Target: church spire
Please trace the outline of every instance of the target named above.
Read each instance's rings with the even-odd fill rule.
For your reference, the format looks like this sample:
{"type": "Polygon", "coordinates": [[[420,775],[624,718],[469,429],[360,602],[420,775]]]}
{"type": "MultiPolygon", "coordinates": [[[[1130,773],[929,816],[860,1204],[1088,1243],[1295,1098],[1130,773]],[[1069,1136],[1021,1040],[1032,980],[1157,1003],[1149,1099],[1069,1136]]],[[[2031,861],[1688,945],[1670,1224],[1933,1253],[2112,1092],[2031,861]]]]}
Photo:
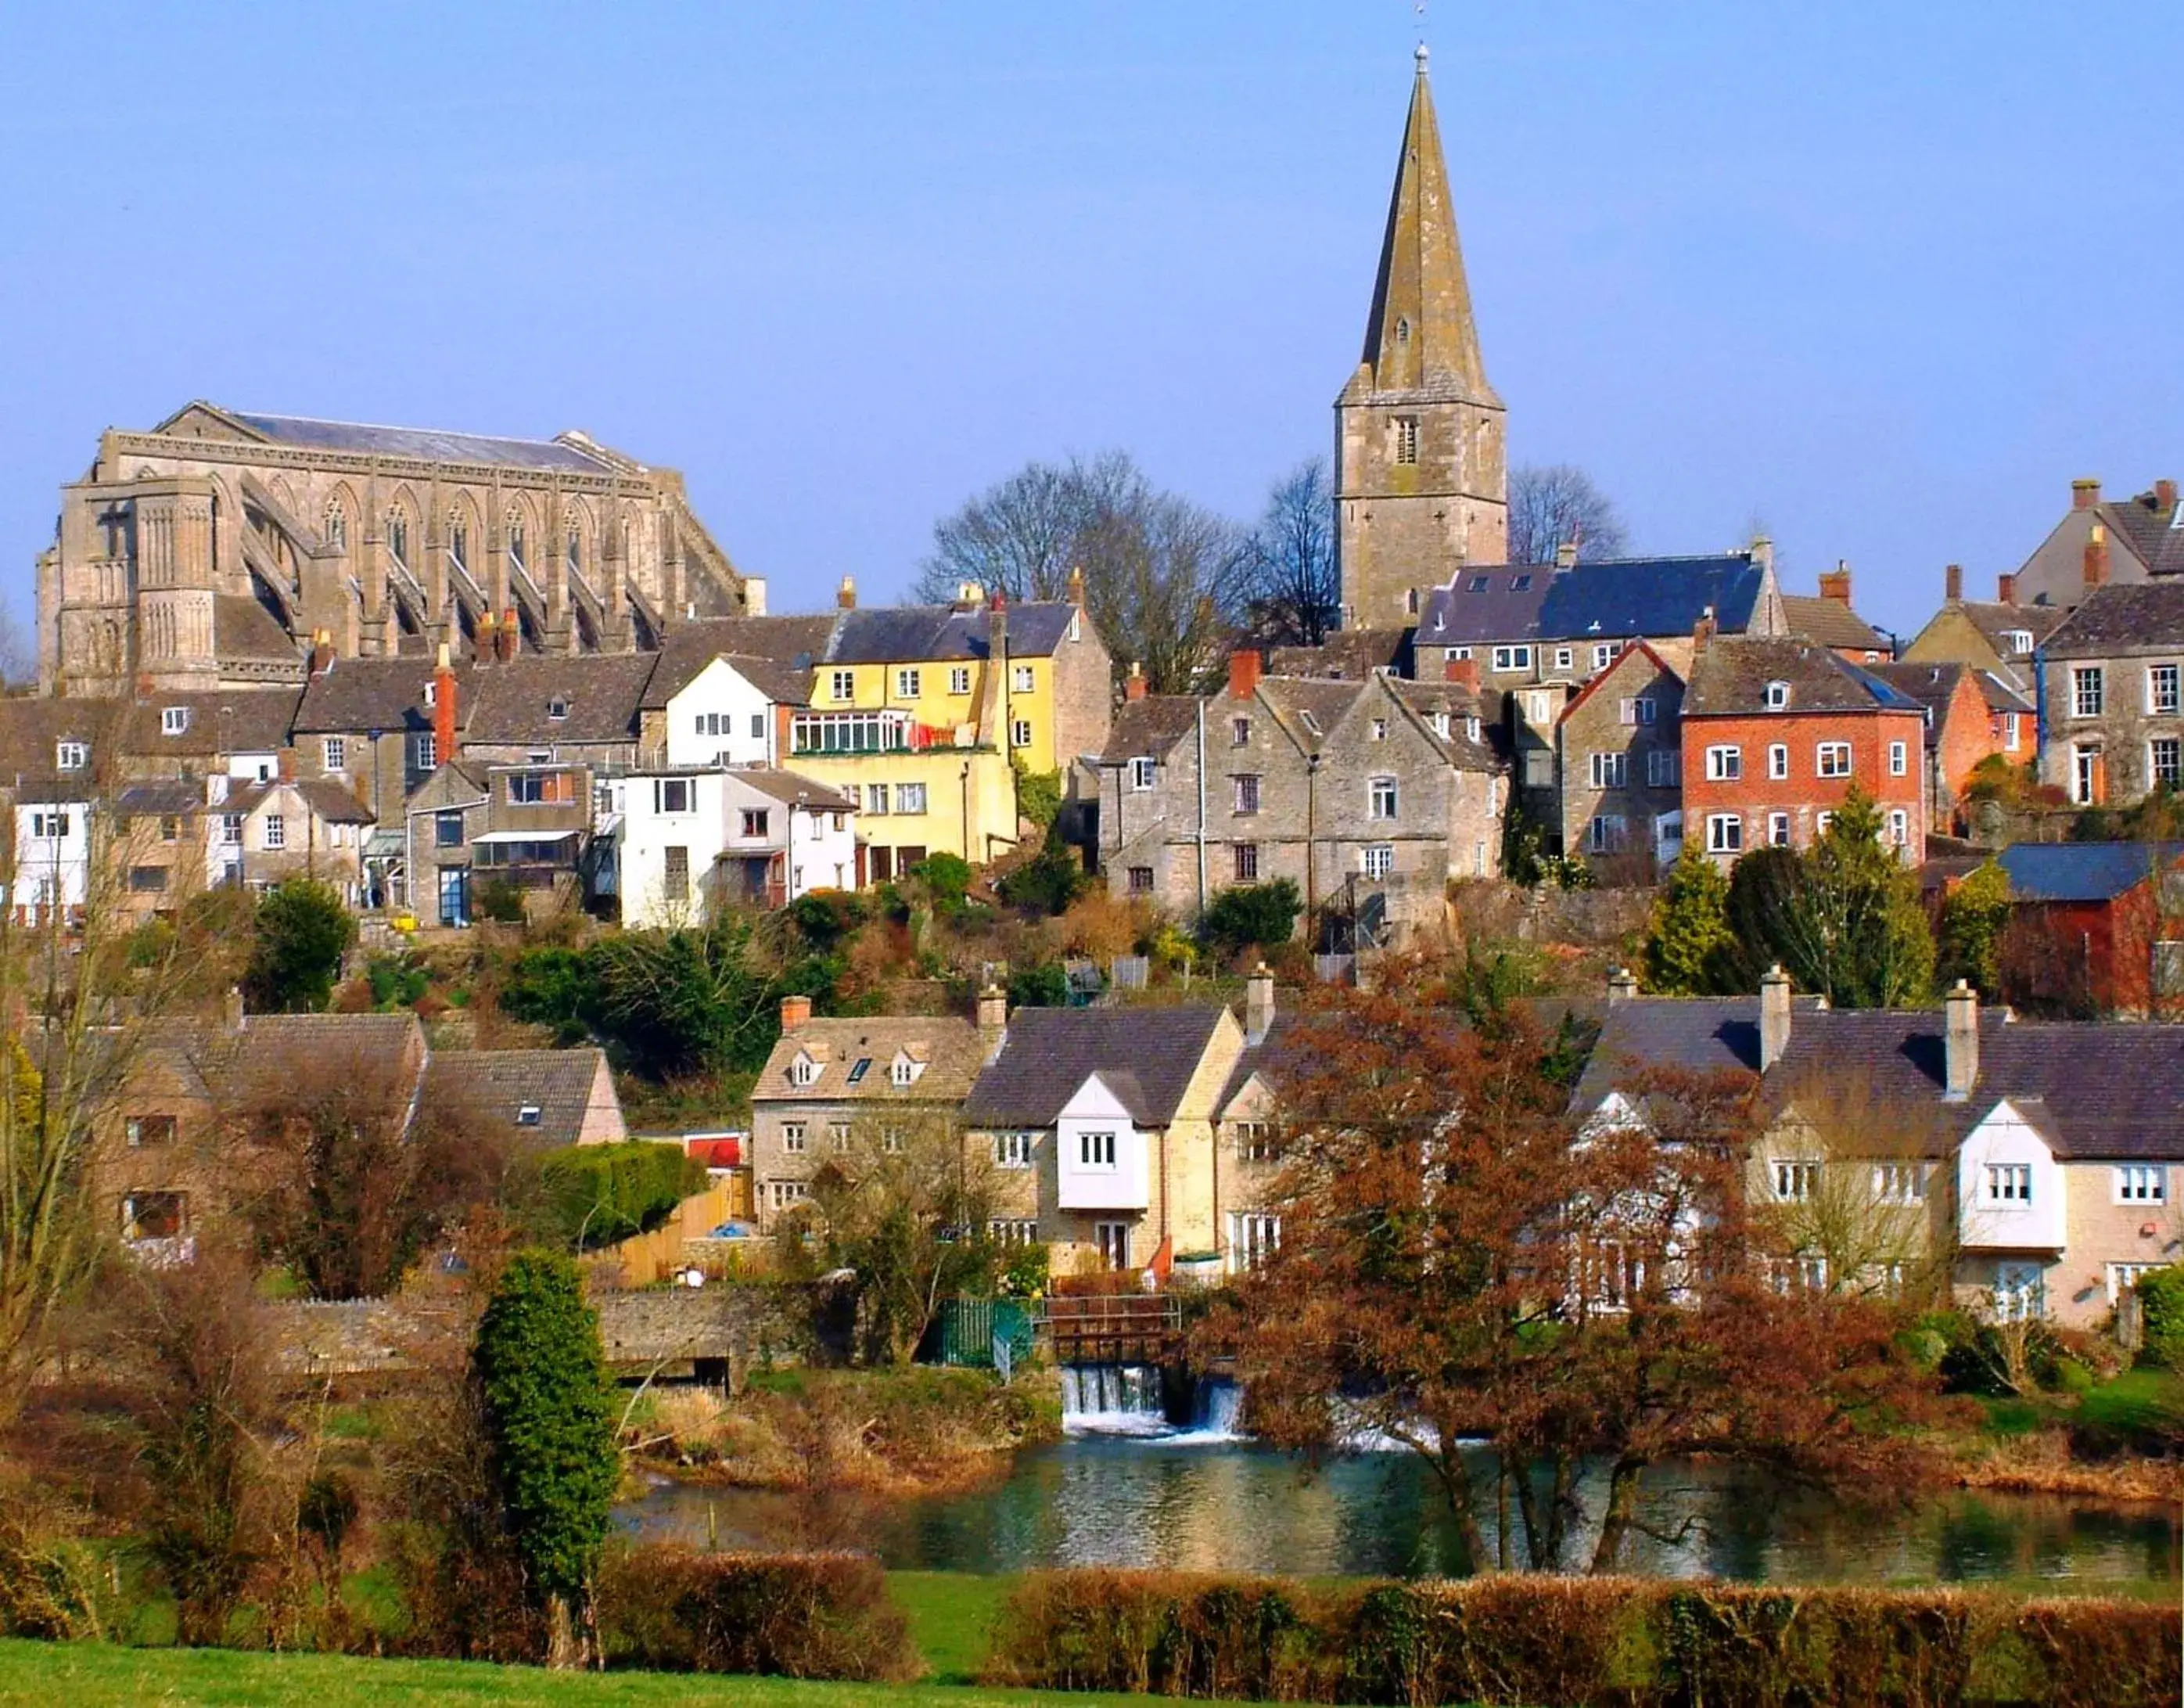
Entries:
{"type": "Polygon", "coordinates": [[[1357,385],[1373,392],[1424,391],[1490,404],[1500,402],[1485,377],[1430,90],[1426,47],[1416,48],[1417,70],[1357,385]]]}

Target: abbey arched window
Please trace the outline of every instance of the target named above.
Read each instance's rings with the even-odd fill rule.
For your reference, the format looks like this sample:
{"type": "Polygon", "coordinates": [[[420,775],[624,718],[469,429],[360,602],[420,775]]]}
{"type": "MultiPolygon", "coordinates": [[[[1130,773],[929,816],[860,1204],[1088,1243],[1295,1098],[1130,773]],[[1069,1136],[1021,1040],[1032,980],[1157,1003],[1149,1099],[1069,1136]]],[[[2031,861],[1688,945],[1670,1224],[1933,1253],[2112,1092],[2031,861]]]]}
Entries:
{"type": "Polygon", "coordinates": [[[409,544],[408,519],[403,511],[397,510],[390,512],[387,518],[387,535],[389,554],[395,564],[407,568],[409,562],[409,544]]]}
{"type": "Polygon", "coordinates": [[[526,570],[526,544],[524,526],[520,517],[510,516],[507,527],[508,554],[513,567],[519,571],[526,570]]]}
{"type": "Polygon", "coordinates": [[[566,538],[566,556],[569,567],[572,572],[581,572],[583,567],[581,533],[577,526],[571,522],[567,530],[566,538]]]}
{"type": "Polygon", "coordinates": [[[467,529],[465,522],[458,516],[450,520],[448,536],[448,549],[449,560],[453,567],[459,571],[467,572],[467,529]]]}
{"type": "Polygon", "coordinates": [[[324,516],[323,533],[327,544],[337,550],[345,550],[347,543],[347,526],[346,516],[338,502],[329,504],[324,516]]]}

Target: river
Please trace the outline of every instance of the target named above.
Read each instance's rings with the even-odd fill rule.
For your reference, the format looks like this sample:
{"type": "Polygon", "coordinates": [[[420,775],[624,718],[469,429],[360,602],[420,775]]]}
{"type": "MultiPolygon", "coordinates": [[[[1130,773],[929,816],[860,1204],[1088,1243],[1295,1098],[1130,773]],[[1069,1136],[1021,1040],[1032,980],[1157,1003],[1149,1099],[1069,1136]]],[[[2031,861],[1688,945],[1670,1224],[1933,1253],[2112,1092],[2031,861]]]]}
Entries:
{"type": "MultiPolygon", "coordinates": [[[[1018,1453],[1004,1479],[976,1491],[872,1506],[836,1523],[891,1567],[996,1573],[1050,1566],[1097,1565],[1312,1575],[1460,1573],[1464,1562],[1440,1493],[1423,1463],[1407,1451],[1370,1452],[1341,1459],[1310,1475],[1290,1458],[1232,1434],[1223,1409],[1186,1431],[1165,1431],[1134,1406],[1073,1415],[1066,1440],[1018,1453]]],[[[2184,1533],[2173,1505],[1959,1490],[1860,1502],[1786,1487],[1751,1470],[1709,1463],[1671,1463],[1649,1471],[1642,1488],[1643,1533],[1627,1542],[1624,1569],[1652,1574],[1774,1582],[2179,1581],[2184,1533]]],[[[812,1516],[779,1495],[664,1483],[621,1510],[624,1527],[649,1537],[734,1548],[789,1546],[812,1516]]],[[[1571,1556],[1580,1566],[1590,1555],[1589,1533],[1571,1556]]],[[[1490,1510],[1490,1472],[1475,1475],[1490,1510]]],[[[1602,1490],[1592,1478],[1588,1508],[1596,1513],[1602,1490]]]]}

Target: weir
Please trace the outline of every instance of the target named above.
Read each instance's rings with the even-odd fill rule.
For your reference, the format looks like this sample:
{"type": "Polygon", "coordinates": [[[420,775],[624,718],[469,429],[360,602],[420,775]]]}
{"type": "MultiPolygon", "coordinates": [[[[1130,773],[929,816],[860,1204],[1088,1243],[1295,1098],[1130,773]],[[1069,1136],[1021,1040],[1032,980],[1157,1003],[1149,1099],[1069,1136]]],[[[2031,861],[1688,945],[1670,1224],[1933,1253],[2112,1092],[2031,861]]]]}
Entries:
{"type": "Polygon", "coordinates": [[[1060,1370],[1065,1431],[1073,1434],[1097,1434],[1232,1441],[1237,1439],[1241,1393],[1234,1381],[1221,1377],[1194,1377],[1180,1367],[1136,1363],[1064,1364],[1060,1370]]]}

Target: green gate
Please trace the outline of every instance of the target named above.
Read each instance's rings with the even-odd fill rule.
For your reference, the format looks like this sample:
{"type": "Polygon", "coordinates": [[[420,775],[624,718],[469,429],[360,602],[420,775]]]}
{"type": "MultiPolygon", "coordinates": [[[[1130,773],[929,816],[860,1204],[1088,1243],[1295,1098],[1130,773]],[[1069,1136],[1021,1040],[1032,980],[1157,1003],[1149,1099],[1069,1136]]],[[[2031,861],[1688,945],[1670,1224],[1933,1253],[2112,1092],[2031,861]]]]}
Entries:
{"type": "Polygon", "coordinates": [[[953,1367],[995,1367],[997,1345],[1001,1348],[1000,1362],[1006,1371],[1028,1355],[1034,1348],[1034,1331],[1028,1311],[1018,1301],[958,1297],[943,1305],[941,1342],[942,1363],[953,1367]]]}

